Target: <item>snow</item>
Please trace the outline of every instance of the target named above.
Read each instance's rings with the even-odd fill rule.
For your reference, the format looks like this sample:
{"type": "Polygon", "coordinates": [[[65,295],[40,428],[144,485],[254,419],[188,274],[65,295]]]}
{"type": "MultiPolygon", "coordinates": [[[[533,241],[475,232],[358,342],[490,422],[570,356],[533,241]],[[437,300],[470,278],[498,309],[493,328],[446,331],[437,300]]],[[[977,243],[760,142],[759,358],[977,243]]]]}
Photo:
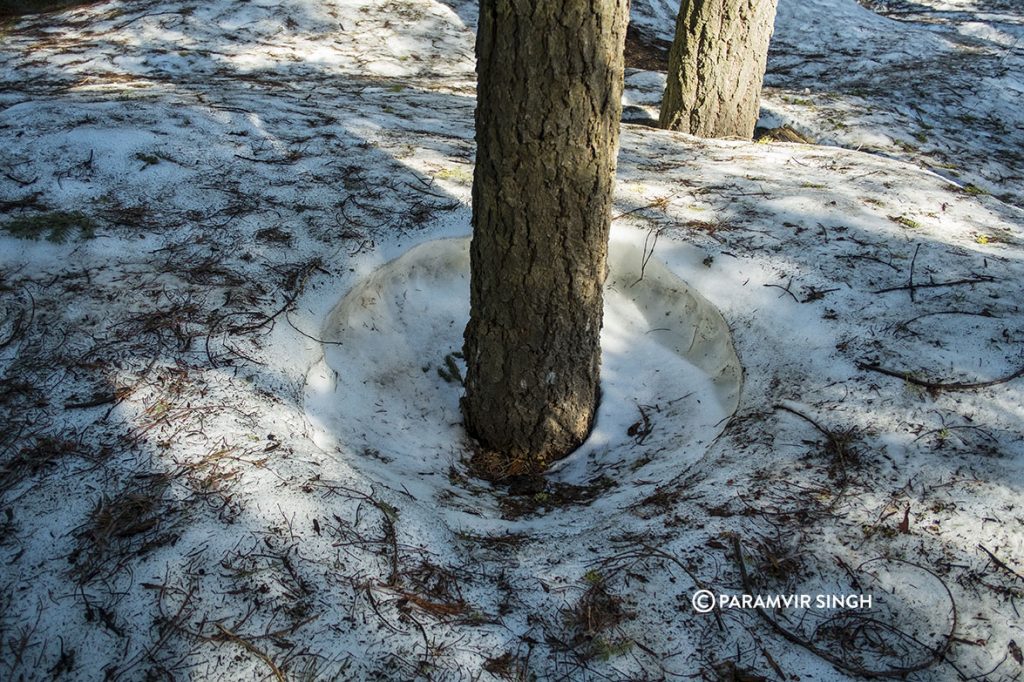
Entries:
{"type": "MultiPolygon", "coordinates": [[[[305,405],[317,446],[363,471],[371,480],[445,512],[450,526],[463,532],[533,530],[537,523],[517,524],[503,517],[502,490],[483,482],[453,485],[474,478],[464,458],[470,447],[461,428],[460,405],[462,364],[451,354],[461,352],[462,334],[469,317],[469,241],[448,239],[423,244],[381,267],[346,293],[317,336],[326,342],[324,359],[313,366],[306,382],[305,405]]],[[[602,340],[602,400],[593,432],[586,443],[551,469],[550,478],[553,483],[584,487],[601,483],[603,493],[589,505],[593,514],[629,507],[650,492],[651,481],[667,480],[700,457],[736,408],[742,374],[725,321],[712,305],[655,262],[641,269],[644,252],[625,241],[612,244],[602,340]],[[648,411],[662,426],[636,437],[627,433],[634,422],[642,425],[648,411]],[[646,452],[667,453],[651,461],[646,452]]],[[[547,512],[540,525],[571,524],[579,511],[572,508],[547,512]]]]}
{"type": "MultiPolygon", "coordinates": [[[[877,671],[929,659],[957,622],[948,652],[908,679],[1018,678],[1024,579],[1024,377],[1000,382],[1024,366],[1021,10],[1009,2],[781,0],[763,109],[765,127],[790,126],[820,145],[711,141],[624,124],[615,201],[599,421],[588,444],[555,467],[545,488],[517,494],[471,477],[458,411],[459,386],[440,377],[466,318],[465,254],[473,157],[473,3],[451,0],[254,2],[149,0],[106,2],[16,20],[0,32],[0,425],[0,679],[291,678],[324,679],[648,679],[755,674],[772,679],[857,679],[819,654],[877,671]],[[758,594],[872,594],[870,611],[787,610],[767,615],[820,650],[817,654],[785,638],[749,608],[697,614],[689,601],[697,589],[744,594],[735,541],[758,594]],[[982,388],[930,390],[920,383],[993,382],[982,388]],[[8,233],[35,215],[36,242],[8,233]],[[44,238],[71,215],[60,242],[44,238]]],[[[676,7],[664,0],[636,0],[632,20],[648,39],[670,40],[676,7]]],[[[654,117],[665,75],[631,67],[624,102],[654,117]]]]}

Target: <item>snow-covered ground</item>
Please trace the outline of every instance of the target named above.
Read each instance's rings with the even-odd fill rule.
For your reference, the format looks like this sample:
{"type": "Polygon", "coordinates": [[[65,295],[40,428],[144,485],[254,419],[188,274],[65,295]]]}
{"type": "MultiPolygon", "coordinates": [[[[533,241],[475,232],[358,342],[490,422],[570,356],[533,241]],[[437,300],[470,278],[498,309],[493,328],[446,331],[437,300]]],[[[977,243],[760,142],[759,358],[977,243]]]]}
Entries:
{"type": "MultiPolygon", "coordinates": [[[[771,46],[761,120],[766,127],[788,125],[811,140],[910,161],[951,179],[975,193],[990,193],[1017,207],[1024,206],[1024,133],[1020,109],[1024,94],[1020,73],[1024,68],[1024,20],[1017,0],[864,0],[859,4],[853,0],[780,0],[775,32],[771,46]]],[[[646,40],[664,45],[672,40],[674,0],[649,0],[634,7],[638,26],[646,40]]],[[[665,79],[637,77],[638,103],[658,107],[665,79]]]]}
{"type": "MultiPolygon", "coordinates": [[[[781,0],[764,102],[764,127],[788,126],[821,145],[705,141],[629,123],[623,128],[613,234],[616,258],[605,339],[606,389],[595,439],[539,488],[509,491],[472,478],[458,424],[457,345],[466,310],[460,241],[468,232],[473,149],[473,2],[457,0],[144,1],[97,3],[0,27],[0,669],[0,679],[854,679],[865,670],[923,680],[1017,680],[1022,672],[1024,572],[1024,294],[1024,113],[1021,109],[1024,15],[1015,2],[781,0]],[[701,588],[722,595],[870,595],[870,608],[696,611],[691,598],[701,588]]],[[[672,33],[674,8],[669,0],[636,0],[632,9],[641,47],[656,58],[672,33]]],[[[664,74],[630,68],[626,101],[637,119],[656,109],[664,74]]]]}

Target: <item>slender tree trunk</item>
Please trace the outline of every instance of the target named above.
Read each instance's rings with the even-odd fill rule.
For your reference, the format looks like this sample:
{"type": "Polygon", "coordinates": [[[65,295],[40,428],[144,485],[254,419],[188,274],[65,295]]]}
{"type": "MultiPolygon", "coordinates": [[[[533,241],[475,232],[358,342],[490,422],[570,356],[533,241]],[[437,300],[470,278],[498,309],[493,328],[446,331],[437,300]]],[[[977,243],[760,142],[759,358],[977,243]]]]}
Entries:
{"type": "Polygon", "coordinates": [[[777,0],[682,0],[673,43],[670,50],[668,78],[660,115],[660,127],[706,137],[733,137],[751,139],[758,116],[760,99],[770,37],[772,33],[777,0]]]}
{"type": "Polygon", "coordinates": [[[612,189],[617,150],[623,76],[623,52],[629,0],[482,0],[477,41],[478,98],[476,118],[477,155],[473,187],[473,237],[471,249],[471,319],[465,331],[466,387],[463,408],[466,426],[482,447],[485,473],[493,478],[542,471],[552,461],[565,456],[585,440],[593,421],[599,392],[600,336],[612,189]]]}

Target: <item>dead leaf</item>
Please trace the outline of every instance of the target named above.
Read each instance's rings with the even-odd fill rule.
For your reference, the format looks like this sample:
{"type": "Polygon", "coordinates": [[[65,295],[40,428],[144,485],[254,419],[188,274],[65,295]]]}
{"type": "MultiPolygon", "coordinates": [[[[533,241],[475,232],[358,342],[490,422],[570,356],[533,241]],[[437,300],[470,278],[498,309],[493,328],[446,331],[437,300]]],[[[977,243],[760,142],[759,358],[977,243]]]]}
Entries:
{"type": "Polygon", "coordinates": [[[905,510],[904,517],[900,524],[898,528],[899,532],[905,534],[909,534],[910,530],[909,531],[910,522],[909,517],[910,505],[908,504],[905,510]]]}

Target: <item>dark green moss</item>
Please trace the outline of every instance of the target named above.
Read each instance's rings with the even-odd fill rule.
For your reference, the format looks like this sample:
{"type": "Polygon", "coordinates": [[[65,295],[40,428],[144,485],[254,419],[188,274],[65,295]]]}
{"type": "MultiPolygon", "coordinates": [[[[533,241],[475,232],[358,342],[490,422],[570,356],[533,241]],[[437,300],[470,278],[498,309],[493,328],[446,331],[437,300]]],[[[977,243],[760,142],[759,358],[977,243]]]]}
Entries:
{"type": "Polygon", "coordinates": [[[90,217],[80,212],[51,211],[28,216],[17,217],[2,224],[0,228],[15,237],[36,240],[44,238],[48,241],[62,243],[68,240],[77,228],[82,239],[89,239],[95,237],[95,223],[90,217]]]}

